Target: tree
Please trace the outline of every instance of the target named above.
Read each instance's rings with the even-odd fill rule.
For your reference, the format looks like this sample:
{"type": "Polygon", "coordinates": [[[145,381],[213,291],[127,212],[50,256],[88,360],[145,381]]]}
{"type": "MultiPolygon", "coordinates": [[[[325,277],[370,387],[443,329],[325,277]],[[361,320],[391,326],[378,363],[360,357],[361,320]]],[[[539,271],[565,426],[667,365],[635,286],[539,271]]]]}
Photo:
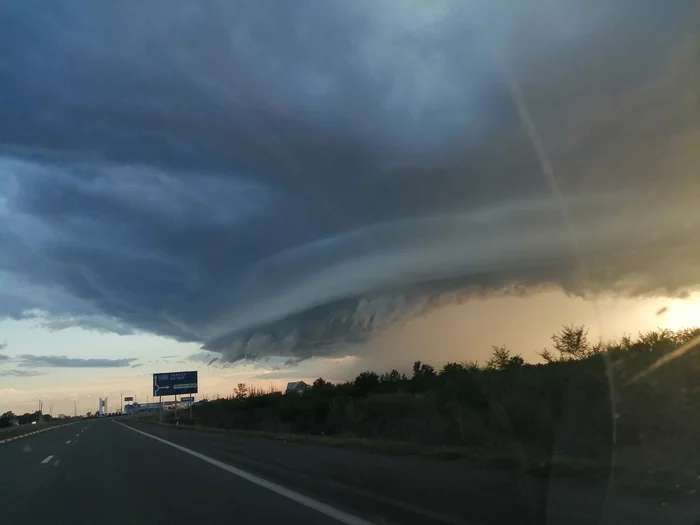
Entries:
{"type": "Polygon", "coordinates": [[[413,379],[420,379],[430,377],[434,377],[437,375],[435,371],[434,367],[423,363],[420,361],[415,361],[413,365],[413,379]]]}
{"type": "Polygon", "coordinates": [[[582,359],[591,355],[591,348],[587,336],[589,331],[582,325],[572,325],[564,325],[560,331],[552,335],[552,340],[554,344],[554,348],[559,352],[561,360],[574,359],[582,359]]]}
{"type": "Polygon", "coordinates": [[[538,355],[547,363],[551,363],[555,361],[556,359],[555,355],[549,350],[545,348],[540,352],[538,352],[538,355]]]}
{"type": "Polygon", "coordinates": [[[373,391],[376,391],[379,385],[379,377],[377,373],[372,371],[366,371],[358,375],[354,381],[354,385],[357,392],[359,396],[364,396],[373,391]]]}
{"type": "Polygon", "coordinates": [[[332,386],[331,382],[326,381],[322,378],[317,378],[313,383],[311,389],[314,390],[319,390],[327,388],[328,386],[332,386]]]}
{"type": "Polygon", "coordinates": [[[486,368],[500,371],[521,366],[524,364],[524,359],[518,354],[512,355],[510,351],[504,346],[493,346],[492,348],[493,352],[486,364],[486,368]]]}
{"type": "Polygon", "coordinates": [[[249,391],[246,383],[238,383],[234,391],[234,397],[237,399],[243,399],[247,397],[248,395],[248,391],[249,391]]]}
{"type": "Polygon", "coordinates": [[[14,419],[15,419],[15,415],[10,411],[5,412],[1,417],[0,415],[0,428],[5,428],[11,426],[14,419]]]}
{"type": "Polygon", "coordinates": [[[405,378],[405,375],[400,374],[395,368],[390,372],[381,374],[380,379],[379,377],[381,383],[394,385],[405,378]]]}

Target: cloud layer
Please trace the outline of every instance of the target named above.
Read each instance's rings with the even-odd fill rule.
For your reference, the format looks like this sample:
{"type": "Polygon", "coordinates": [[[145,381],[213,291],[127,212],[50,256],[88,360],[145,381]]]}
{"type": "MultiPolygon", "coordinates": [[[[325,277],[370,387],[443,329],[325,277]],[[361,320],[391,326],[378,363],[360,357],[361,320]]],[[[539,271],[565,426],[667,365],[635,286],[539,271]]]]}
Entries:
{"type": "Polygon", "coordinates": [[[34,377],[39,375],[43,375],[43,373],[35,370],[11,369],[6,370],[0,370],[0,377],[34,377]]]}
{"type": "Polygon", "coordinates": [[[127,367],[137,360],[136,358],[106,359],[102,358],[71,358],[66,356],[54,355],[42,355],[22,354],[17,357],[18,366],[29,368],[54,367],[59,368],[114,368],[127,367]]]}
{"type": "Polygon", "coordinates": [[[292,5],[207,0],[202,2],[128,1],[86,7],[80,2],[56,1],[39,12],[20,2],[0,8],[0,47],[6,50],[0,69],[0,317],[34,318],[53,330],[74,326],[124,334],[148,332],[203,344],[229,361],[271,355],[301,357],[332,354],[404,318],[495,289],[531,290],[554,284],[572,293],[677,294],[700,284],[700,253],[692,239],[700,224],[697,184],[700,161],[700,103],[698,15],[692,2],[627,1],[600,10],[578,1],[528,3],[527,11],[506,3],[450,1],[296,2],[292,5]],[[555,173],[553,186],[532,146],[540,137],[555,173]],[[533,118],[539,138],[526,131],[523,109],[533,118]],[[513,89],[521,90],[525,106],[518,104],[513,89]]]}

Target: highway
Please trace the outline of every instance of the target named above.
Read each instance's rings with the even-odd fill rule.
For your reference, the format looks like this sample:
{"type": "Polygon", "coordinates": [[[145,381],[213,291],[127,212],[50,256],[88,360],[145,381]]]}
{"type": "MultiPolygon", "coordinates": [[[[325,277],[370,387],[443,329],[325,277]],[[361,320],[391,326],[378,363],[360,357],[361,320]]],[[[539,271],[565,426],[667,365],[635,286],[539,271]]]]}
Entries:
{"type": "Polygon", "coordinates": [[[360,525],[367,522],[332,507],[314,509],[315,500],[298,502],[200,459],[131,430],[111,419],[79,422],[5,444],[0,449],[0,523],[7,524],[149,524],[196,523],[207,524],[230,523],[274,523],[335,524],[343,522],[360,525]]]}
{"type": "Polygon", "coordinates": [[[225,524],[291,523],[316,524],[456,524],[545,523],[549,524],[630,523],[696,523],[697,502],[675,502],[665,499],[606,493],[606,486],[566,480],[553,485],[506,470],[480,468],[457,461],[441,461],[389,456],[353,450],[283,442],[264,438],[166,428],[141,422],[108,418],[85,420],[0,445],[0,524],[170,524],[174,523],[225,524]]]}

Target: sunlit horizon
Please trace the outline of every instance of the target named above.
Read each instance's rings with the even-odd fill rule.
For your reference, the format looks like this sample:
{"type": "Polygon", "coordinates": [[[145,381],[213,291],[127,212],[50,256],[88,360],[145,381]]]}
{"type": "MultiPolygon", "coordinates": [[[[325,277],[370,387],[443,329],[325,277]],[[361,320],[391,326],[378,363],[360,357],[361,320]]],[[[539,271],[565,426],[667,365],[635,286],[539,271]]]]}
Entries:
{"type": "MultiPolygon", "coordinates": [[[[199,369],[200,389],[197,400],[231,396],[238,383],[265,390],[283,390],[288,381],[300,380],[311,381],[320,376],[335,382],[352,379],[362,370],[371,369],[380,373],[395,368],[408,374],[412,360],[420,360],[438,367],[448,361],[486,361],[493,345],[504,345],[530,362],[540,362],[538,352],[550,344],[550,336],[564,324],[582,324],[588,328],[590,341],[607,341],[658,329],[678,330],[696,327],[700,306],[700,293],[694,292],[683,298],[658,298],[636,299],[607,297],[595,300],[585,300],[553,291],[519,297],[496,296],[468,301],[464,304],[435,311],[422,318],[392,327],[365,344],[347,348],[347,357],[318,358],[285,365],[286,357],[271,361],[264,360],[209,366],[204,361],[218,354],[211,352],[202,354],[197,344],[186,344],[150,335],[118,336],[71,328],[69,333],[42,331],[35,327],[28,331],[18,330],[23,323],[14,321],[12,344],[5,351],[10,357],[25,354],[54,355],[62,353],[64,346],[54,346],[53,352],[40,352],[32,345],[50,340],[60,343],[63,337],[82,344],[71,347],[71,355],[118,357],[144,355],[135,362],[138,368],[46,368],[26,369],[42,375],[22,377],[4,377],[0,395],[0,411],[31,412],[38,409],[40,398],[46,414],[53,404],[52,415],[95,412],[99,398],[108,397],[108,410],[119,411],[120,396],[134,396],[138,402],[152,401],[151,380],[153,373],[199,369]]],[[[3,322],[0,328],[12,323],[3,322]]]]}

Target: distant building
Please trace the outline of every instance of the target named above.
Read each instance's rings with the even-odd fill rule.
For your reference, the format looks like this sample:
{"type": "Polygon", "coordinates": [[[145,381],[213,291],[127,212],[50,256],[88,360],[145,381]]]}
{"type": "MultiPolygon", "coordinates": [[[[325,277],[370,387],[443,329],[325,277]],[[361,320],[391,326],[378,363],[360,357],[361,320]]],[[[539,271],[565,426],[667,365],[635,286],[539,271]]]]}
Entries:
{"type": "Polygon", "coordinates": [[[311,387],[303,381],[298,381],[294,382],[288,382],[285,393],[288,394],[293,393],[300,394],[306,391],[311,387]]]}

